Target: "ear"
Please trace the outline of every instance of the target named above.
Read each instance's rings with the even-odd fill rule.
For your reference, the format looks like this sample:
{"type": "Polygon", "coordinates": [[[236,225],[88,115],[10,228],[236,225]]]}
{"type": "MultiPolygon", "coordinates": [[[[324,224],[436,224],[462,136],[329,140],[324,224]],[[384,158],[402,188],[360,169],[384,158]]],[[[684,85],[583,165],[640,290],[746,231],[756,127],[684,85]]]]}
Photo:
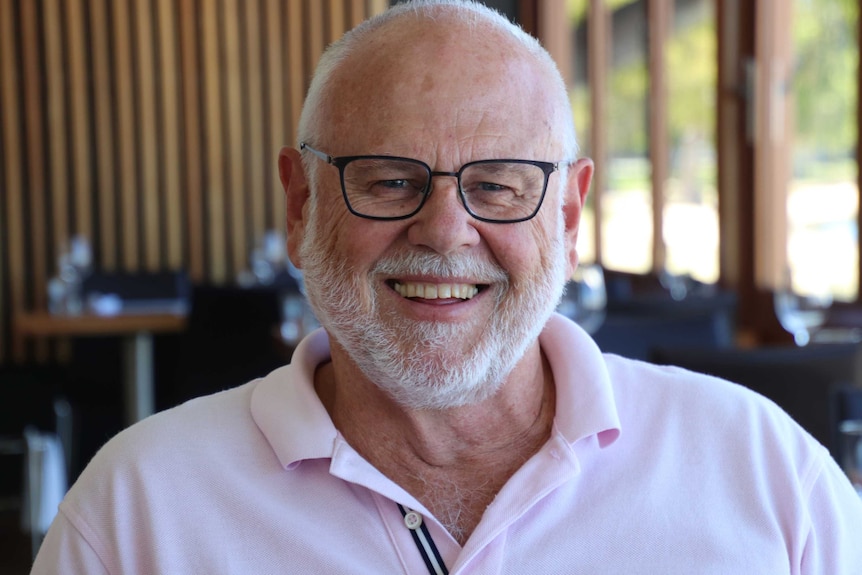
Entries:
{"type": "Polygon", "coordinates": [[[564,193],[564,204],[563,208],[565,223],[566,249],[568,260],[567,278],[572,276],[578,264],[578,256],[576,247],[582,212],[593,176],[594,164],[589,158],[582,158],[573,163],[568,169],[564,193]]]}
{"type": "Polygon", "coordinates": [[[310,193],[299,151],[293,148],[285,147],[280,150],[278,161],[279,175],[286,199],[286,218],[288,255],[294,265],[298,268],[302,267],[298,251],[305,233],[307,212],[306,207],[310,193]]]}

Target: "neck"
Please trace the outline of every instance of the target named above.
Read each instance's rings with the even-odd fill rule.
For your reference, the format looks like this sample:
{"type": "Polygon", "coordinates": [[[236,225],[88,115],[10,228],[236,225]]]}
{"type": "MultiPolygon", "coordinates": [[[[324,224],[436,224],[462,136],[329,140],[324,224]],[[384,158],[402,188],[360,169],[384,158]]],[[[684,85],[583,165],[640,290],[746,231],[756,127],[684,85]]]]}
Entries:
{"type": "Polygon", "coordinates": [[[546,442],[550,435],[555,409],[555,394],[550,368],[536,343],[525,355],[496,395],[479,404],[443,410],[411,410],[400,406],[371,382],[357,377],[358,370],[333,348],[333,362],[322,367],[316,377],[317,389],[336,426],[351,446],[377,468],[416,497],[463,543],[478,522],[485,508],[515,471],[546,442]]]}

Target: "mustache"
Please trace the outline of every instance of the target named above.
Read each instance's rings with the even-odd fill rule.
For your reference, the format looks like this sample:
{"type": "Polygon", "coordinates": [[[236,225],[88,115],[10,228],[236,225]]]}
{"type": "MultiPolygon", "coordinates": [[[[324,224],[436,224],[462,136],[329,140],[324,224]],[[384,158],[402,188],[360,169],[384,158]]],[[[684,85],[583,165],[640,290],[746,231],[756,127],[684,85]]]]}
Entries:
{"type": "Polygon", "coordinates": [[[372,269],[372,274],[389,276],[410,275],[429,275],[442,278],[469,278],[479,283],[509,283],[509,275],[501,266],[475,255],[445,255],[432,252],[406,251],[388,255],[378,260],[372,269]]]}

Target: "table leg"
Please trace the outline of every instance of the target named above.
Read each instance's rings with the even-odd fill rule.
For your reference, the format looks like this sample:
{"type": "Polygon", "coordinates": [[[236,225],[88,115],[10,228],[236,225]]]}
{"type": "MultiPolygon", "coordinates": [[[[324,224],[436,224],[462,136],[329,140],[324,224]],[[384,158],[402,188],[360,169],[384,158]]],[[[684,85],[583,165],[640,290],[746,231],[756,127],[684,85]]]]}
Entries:
{"type": "Polygon", "coordinates": [[[154,413],[155,409],[155,396],[153,366],[153,340],[151,332],[141,331],[124,338],[123,343],[123,358],[126,423],[130,425],[154,413]]]}

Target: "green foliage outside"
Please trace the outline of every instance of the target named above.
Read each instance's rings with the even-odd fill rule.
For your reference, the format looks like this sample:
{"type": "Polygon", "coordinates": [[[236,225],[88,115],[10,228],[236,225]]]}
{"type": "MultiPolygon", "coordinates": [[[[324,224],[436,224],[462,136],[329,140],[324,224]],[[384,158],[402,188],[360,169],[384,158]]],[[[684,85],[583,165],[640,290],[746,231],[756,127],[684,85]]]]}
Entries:
{"type": "Polygon", "coordinates": [[[790,89],[794,113],[794,175],[796,179],[833,180],[843,174],[852,178],[855,174],[854,157],[857,140],[856,115],[857,81],[859,58],[857,31],[859,12],[858,0],[794,0],[793,40],[795,52],[790,89]]]}
{"type": "MultiPolygon", "coordinates": [[[[847,160],[852,160],[857,140],[856,117],[857,78],[859,62],[858,41],[856,34],[860,8],[858,0],[793,0],[793,44],[795,56],[790,86],[794,126],[795,178],[819,178],[847,167],[847,160]],[[821,165],[823,161],[840,162],[832,168],[821,165]]],[[[668,127],[672,148],[676,149],[694,134],[699,139],[715,143],[715,105],[717,74],[717,48],[716,27],[712,10],[703,10],[704,18],[674,30],[666,46],[668,105],[668,127]]],[[[647,50],[645,45],[640,58],[632,58],[611,70],[609,77],[607,111],[609,122],[608,142],[613,156],[646,156],[648,143],[647,100],[648,89],[647,50]]],[[[586,86],[578,86],[571,95],[583,142],[589,130],[589,99],[586,86]]],[[[574,27],[587,17],[588,0],[568,0],[568,15],[574,27]]],[[[640,0],[607,0],[608,8],[615,9],[640,0]]]]}
{"type": "MultiPolygon", "coordinates": [[[[675,150],[693,138],[715,145],[715,99],[717,71],[717,46],[715,23],[711,10],[702,10],[703,17],[673,31],[666,46],[668,105],[667,116],[671,148],[675,150]]],[[[649,137],[648,108],[649,78],[647,64],[647,45],[636,58],[630,58],[610,71],[606,109],[609,131],[607,135],[611,156],[647,158],[649,137]]],[[[589,96],[587,86],[577,86],[572,92],[573,108],[580,132],[581,141],[586,141],[589,129],[589,96]]],[[[608,184],[615,190],[649,186],[649,170],[633,170],[630,174],[613,173],[609,174],[614,180],[608,184]]],[[[578,26],[586,16],[588,0],[569,0],[568,5],[570,21],[573,27],[578,26]]],[[[614,9],[643,0],[608,0],[608,6],[614,9]]],[[[714,185],[715,169],[698,175],[714,185]]]]}

